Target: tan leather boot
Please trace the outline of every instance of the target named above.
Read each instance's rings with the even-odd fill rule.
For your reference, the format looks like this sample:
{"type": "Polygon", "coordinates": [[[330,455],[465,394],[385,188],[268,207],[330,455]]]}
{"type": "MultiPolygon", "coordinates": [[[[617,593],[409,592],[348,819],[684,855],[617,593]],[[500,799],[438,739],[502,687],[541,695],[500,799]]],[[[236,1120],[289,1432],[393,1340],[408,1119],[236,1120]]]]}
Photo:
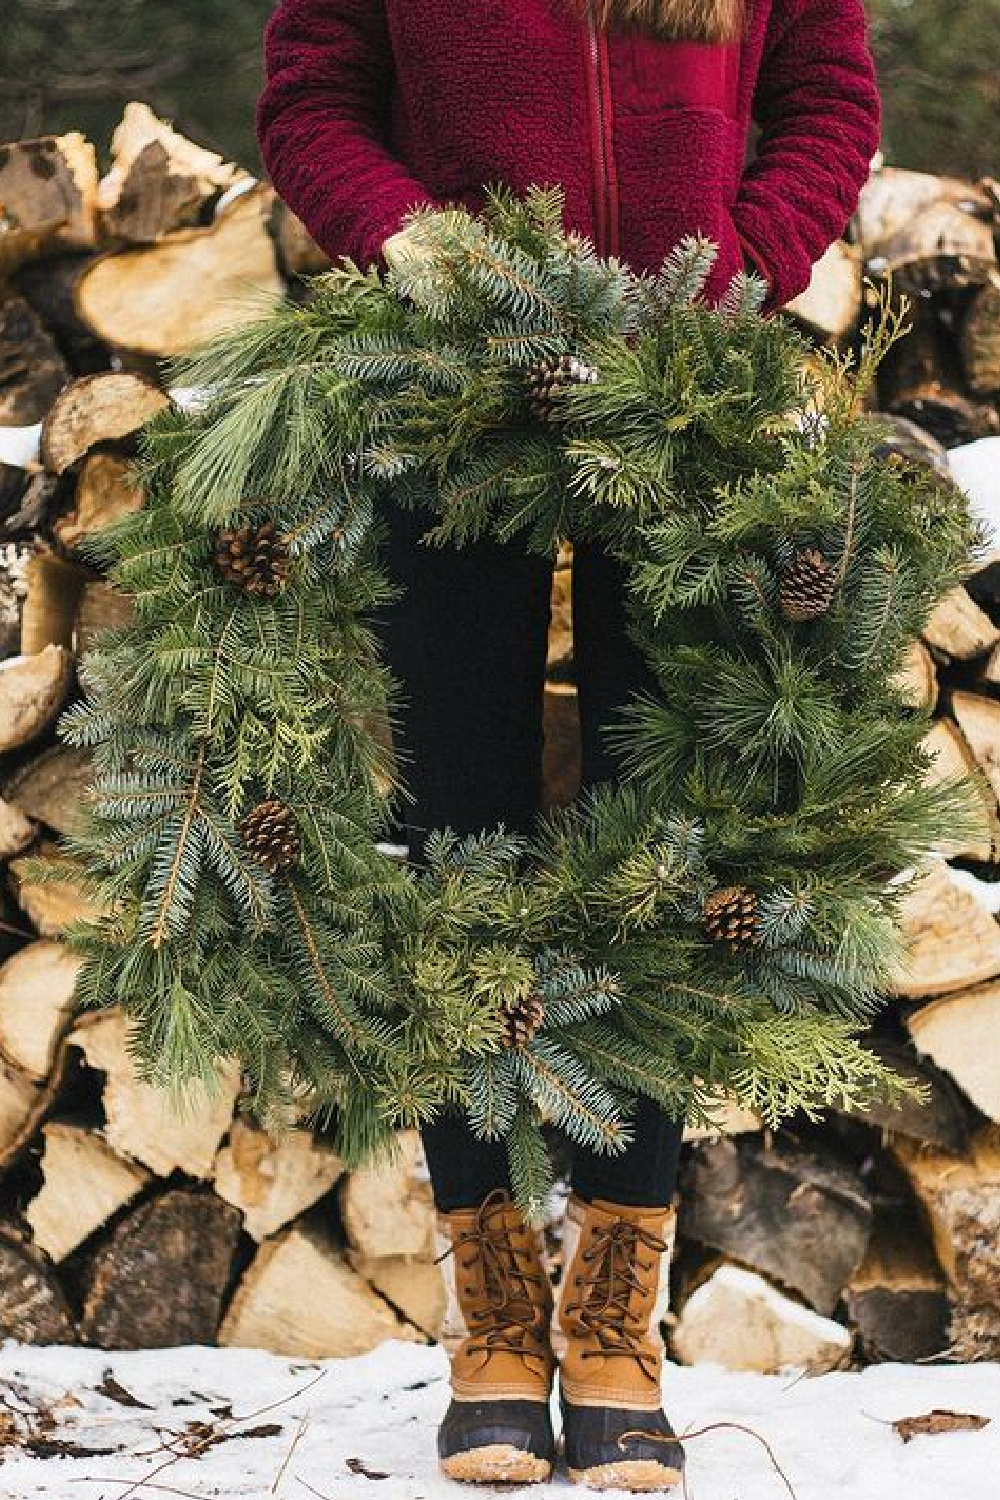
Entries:
{"type": "Polygon", "coordinates": [[[662,1409],[661,1381],[665,1354],[659,1330],[669,1299],[669,1268],[676,1227],[676,1209],[641,1210],[601,1200],[589,1204],[574,1196],[569,1199],[564,1230],[563,1272],[551,1338],[560,1364],[560,1392],[569,1478],[596,1488],[620,1488],[636,1491],[665,1490],[681,1483],[684,1453],[662,1409]]]}
{"type": "Polygon", "coordinates": [[[476,1208],[438,1216],[439,1260],[446,1279],[447,1303],[441,1339],[451,1358],[452,1401],[437,1438],[442,1470],[453,1479],[474,1482],[538,1482],[551,1477],[555,1451],[549,1404],[555,1363],[548,1340],[553,1299],[536,1232],[529,1227],[508,1193],[499,1189],[476,1208]]]}

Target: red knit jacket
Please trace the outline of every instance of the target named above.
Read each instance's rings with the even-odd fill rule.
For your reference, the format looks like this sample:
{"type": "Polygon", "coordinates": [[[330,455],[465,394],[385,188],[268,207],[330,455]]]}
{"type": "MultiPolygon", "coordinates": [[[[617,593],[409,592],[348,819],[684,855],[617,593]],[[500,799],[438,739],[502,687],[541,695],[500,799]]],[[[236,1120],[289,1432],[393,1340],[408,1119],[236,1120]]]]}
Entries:
{"type": "Polygon", "coordinates": [[[770,283],[766,310],[779,308],[808,284],[812,264],[844,229],[854,210],[879,138],[879,104],[861,0],[749,0],[752,10],[743,43],[713,44],[656,40],[640,35],[602,34],[557,0],[280,0],[265,33],[266,83],[257,108],[258,137],[274,186],[328,254],[371,263],[412,205],[460,202],[476,209],[485,183],[504,182],[520,193],[533,182],[564,186],[566,227],[589,235],[601,253],[618,255],[636,270],[655,268],[681,236],[701,231],[721,247],[706,293],[714,299],[746,260],[770,283]],[[746,163],[751,118],[761,127],[752,161],[746,163]]]}

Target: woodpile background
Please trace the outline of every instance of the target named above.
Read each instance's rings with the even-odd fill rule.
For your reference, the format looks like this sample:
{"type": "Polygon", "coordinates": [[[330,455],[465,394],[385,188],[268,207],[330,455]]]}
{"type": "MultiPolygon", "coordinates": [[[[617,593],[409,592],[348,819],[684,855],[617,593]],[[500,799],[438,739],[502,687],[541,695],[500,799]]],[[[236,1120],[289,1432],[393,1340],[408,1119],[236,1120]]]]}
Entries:
{"type": "MultiPolygon", "coordinates": [[[[128,607],[79,556],[80,543],[107,519],[142,503],[128,476],[137,427],[168,400],[157,363],[230,322],[258,291],[279,292],[325,261],[270,188],[176,135],[142,105],[131,105],[114,140],[110,170],[100,179],[94,147],[75,134],[0,147],[0,923],[0,1337],[124,1348],[218,1342],[309,1356],[357,1354],[389,1338],[433,1338],[442,1310],[430,1194],[418,1141],[407,1135],[391,1168],[347,1173],[324,1137],[301,1130],[274,1141],[241,1111],[235,1074],[181,1118],[134,1075],[120,1014],[73,1015],[74,960],[60,934],[86,904],[69,886],[45,884],[37,861],[62,858],[53,843],[78,817],[88,773],[86,758],[57,744],[54,723],[75,690],[75,662],[100,627],[127,617],[128,607]]],[[[934,705],[934,775],[975,768],[990,831],[924,880],[907,905],[913,957],[874,1044],[927,1086],[924,1100],[866,1115],[795,1121],[776,1135],[723,1107],[719,1131],[685,1146],[682,1226],[671,1333],[674,1356],[768,1370],[795,1363],[822,1369],[855,1361],[1000,1358],[1000,593],[1000,562],[991,559],[941,606],[912,650],[907,681],[914,701],[934,705]]],[[[1000,188],[885,168],[874,173],[848,239],[832,248],[792,311],[819,343],[855,347],[865,312],[864,277],[886,278],[912,299],[914,331],[885,366],[877,399],[894,423],[888,448],[957,474],[1000,432],[1000,188]]],[[[567,554],[556,573],[547,702],[546,801],[573,797],[578,765],[567,554]]]]}

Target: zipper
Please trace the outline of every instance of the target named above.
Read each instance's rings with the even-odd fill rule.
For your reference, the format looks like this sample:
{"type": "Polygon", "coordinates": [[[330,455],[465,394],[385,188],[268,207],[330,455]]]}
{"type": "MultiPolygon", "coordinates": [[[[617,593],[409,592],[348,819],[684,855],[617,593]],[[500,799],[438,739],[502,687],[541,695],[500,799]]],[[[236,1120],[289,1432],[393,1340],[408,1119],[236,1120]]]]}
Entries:
{"type": "Polygon", "coordinates": [[[612,148],[610,76],[607,35],[597,25],[593,3],[588,6],[587,44],[590,97],[590,140],[594,190],[594,243],[598,254],[606,256],[618,254],[618,189],[612,148]]]}

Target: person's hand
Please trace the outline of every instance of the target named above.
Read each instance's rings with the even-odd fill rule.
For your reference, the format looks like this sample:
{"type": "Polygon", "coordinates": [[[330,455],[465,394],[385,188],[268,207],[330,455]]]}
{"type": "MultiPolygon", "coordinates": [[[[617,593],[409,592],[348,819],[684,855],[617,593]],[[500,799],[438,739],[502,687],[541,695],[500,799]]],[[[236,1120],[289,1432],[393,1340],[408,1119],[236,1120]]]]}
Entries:
{"type": "Polygon", "coordinates": [[[387,266],[397,278],[404,280],[415,273],[428,257],[428,249],[418,227],[414,225],[408,225],[385,240],[382,247],[382,254],[387,266]]]}

